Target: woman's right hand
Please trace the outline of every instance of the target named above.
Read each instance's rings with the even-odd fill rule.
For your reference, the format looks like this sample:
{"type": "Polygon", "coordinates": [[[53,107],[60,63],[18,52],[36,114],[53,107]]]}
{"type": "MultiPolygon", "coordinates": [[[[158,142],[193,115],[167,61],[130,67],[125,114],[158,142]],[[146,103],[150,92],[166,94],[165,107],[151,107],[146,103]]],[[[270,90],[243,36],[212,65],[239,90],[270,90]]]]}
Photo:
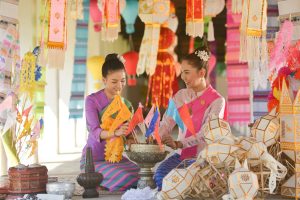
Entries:
{"type": "Polygon", "coordinates": [[[163,135],[162,138],[162,143],[170,147],[175,150],[176,148],[177,150],[177,146],[175,142],[172,137],[173,136],[167,135],[163,135]]]}
{"type": "Polygon", "coordinates": [[[126,123],[125,123],[118,128],[114,133],[114,136],[120,136],[125,135],[127,128],[128,130],[128,124],[129,126],[128,122],[126,123]]]}

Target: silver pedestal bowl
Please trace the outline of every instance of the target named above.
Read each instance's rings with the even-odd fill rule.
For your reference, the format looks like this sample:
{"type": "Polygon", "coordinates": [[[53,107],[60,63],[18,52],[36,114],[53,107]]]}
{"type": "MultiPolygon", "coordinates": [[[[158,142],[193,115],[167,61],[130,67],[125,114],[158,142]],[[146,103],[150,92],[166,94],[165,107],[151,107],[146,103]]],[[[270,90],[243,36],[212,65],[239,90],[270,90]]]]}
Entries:
{"type": "Polygon", "coordinates": [[[127,155],[129,159],[136,163],[140,168],[139,174],[140,176],[137,187],[141,189],[142,189],[148,186],[153,189],[157,187],[153,179],[154,172],[150,169],[154,167],[156,163],[160,162],[165,159],[165,158],[169,152],[160,149],[158,145],[146,144],[132,144],[130,150],[125,152],[127,155]]]}

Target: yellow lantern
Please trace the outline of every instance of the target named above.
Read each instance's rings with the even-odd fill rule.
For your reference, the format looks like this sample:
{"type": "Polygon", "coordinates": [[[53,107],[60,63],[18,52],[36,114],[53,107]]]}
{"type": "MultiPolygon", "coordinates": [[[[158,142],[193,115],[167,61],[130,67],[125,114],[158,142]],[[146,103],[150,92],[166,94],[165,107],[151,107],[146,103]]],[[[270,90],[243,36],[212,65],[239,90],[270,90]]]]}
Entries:
{"type": "Polygon", "coordinates": [[[102,75],[102,66],[104,62],[105,59],[101,56],[92,56],[94,57],[90,57],[87,61],[87,67],[89,71],[92,75],[93,78],[95,82],[94,87],[96,89],[100,89],[101,85],[102,75]]]}

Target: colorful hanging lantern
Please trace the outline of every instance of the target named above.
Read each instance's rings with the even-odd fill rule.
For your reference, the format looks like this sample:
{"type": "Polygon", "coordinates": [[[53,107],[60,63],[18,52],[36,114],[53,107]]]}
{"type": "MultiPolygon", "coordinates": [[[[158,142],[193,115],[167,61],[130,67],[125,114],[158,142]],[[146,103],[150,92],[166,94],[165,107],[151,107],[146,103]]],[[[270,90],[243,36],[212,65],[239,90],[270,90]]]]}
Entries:
{"type": "MultiPolygon", "coordinates": [[[[167,109],[169,98],[172,97],[173,92],[172,87],[173,82],[176,76],[175,63],[173,56],[168,52],[168,49],[172,44],[175,38],[175,34],[168,28],[162,27],[160,32],[160,36],[159,47],[157,58],[157,64],[154,75],[149,78],[150,82],[148,85],[148,96],[151,91],[152,106],[153,105],[157,104],[167,109]]],[[[149,99],[147,96],[147,105],[149,99]]]]}
{"type": "Polygon", "coordinates": [[[138,14],[138,0],[127,0],[126,2],[126,6],[121,15],[123,18],[126,24],[126,33],[129,34],[133,34],[135,31],[134,25],[138,14]]]}
{"type": "MultiPolygon", "coordinates": [[[[225,0],[208,0],[210,1],[205,1],[204,6],[204,13],[205,17],[214,17],[220,13],[221,13],[225,6],[225,0]]],[[[207,40],[210,41],[214,41],[215,39],[214,34],[214,30],[213,23],[212,19],[209,20],[208,29],[208,36],[207,40]]]]}
{"type": "Polygon", "coordinates": [[[104,0],[102,1],[103,11],[103,20],[104,24],[102,32],[102,40],[111,41],[113,41],[117,39],[118,38],[118,34],[120,31],[120,1],[118,0],[104,0]]]}
{"type": "Polygon", "coordinates": [[[255,1],[245,0],[243,6],[242,18],[241,22],[240,31],[240,61],[245,61],[249,62],[254,61],[259,61],[264,62],[267,58],[267,44],[266,40],[267,20],[267,0],[261,0],[255,1]]]}
{"type": "Polygon", "coordinates": [[[66,12],[67,8],[66,4],[66,0],[51,0],[50,3],[50,12],[49,19],[48,40],[47,44],[48,50],[48,63],[51,68],[63,69],[64,66],[65,54],[67,38],[66,25],[67,24],[66,19],[66,12]]]}
{"type": "Polygon", "coordinates": [[[146,71],[147,74],[152,75],[154,74],[156,66],[157,58],[158,47],[159,43],[160,25],[164,22],[169,18],[170,10],[170,0],[139,0],[139,16],[145,24],[145,29],[139,53],[139,59],[137,69],[137,74],[140,75],[146,71]]]}
{"type": "Polygon", "coordinates": [[[123,55],[123,56],[125,60],[125,68],[128,75],[129,76],[128,81],[128,85],[131,86],[135,86],[136,84],[136,71],[138,60],[138,56],[140,55],[136,52],[134,51],[130,51],[124,54],[123,55]]]}
{"type": "Polygon", "coordinates": [[[101,31],[102,17],[102,13],[99,8],[97,4],[97,0],[90,0],[90,12],[91,18],[94,23],[94,30],[97,32],[101,31]]]}
{"type": "Polygon", "coordinates": [[[186,0],[186,34],[193,37],[202,37],[204,32],[204,23],[203,16],[204,18],[203,7],[203,0],[186,0]]]}

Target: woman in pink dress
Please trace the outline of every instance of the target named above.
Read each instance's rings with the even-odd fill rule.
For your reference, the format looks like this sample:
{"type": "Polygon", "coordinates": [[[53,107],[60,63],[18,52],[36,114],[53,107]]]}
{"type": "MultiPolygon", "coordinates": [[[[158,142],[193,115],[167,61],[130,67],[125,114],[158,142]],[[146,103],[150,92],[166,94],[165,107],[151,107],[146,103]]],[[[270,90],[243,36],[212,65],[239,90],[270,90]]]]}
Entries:
{"type": "MultiPolygon", "coordinates": [[[[118,163],[112,163],[105,161],[104,156],[105,147],[106,143],[106,139],[123,136],[128,126],[127,122],[121,126],[112,134],[105,130],[101,129],[100,125],[101,123],[101,117],[107,107],[115,96],[120,94],[126,83],[126,77],[124,65],[122,58],[116,54],[110,54],[106,56],[105,61],[102,67],[102,75],[105,88],[86,97],[85,104],[86,121],[87,127],[89,133],[87,143],[83,150],[81,162],[81,169],[84,169],[85,155],[85,151],[87,147],[91,147],[96,171],[102,174],[104,178],[101,184],[101,186],[111,191],[124,191],[132,187],[136,187],[138,179],[138,173],[139,169],[137,165],[133,163],[126,158],[124,158],[118,163]]],[[[130,102],[123,98],[122,97],[123,102],[132,110],[132,107],[130,102]]]]}
{"type": "Polygon", "coordinates": [[[175,150],[174,154],[160,164],[155,173],[154,178],[155,181],[159,190],[161,190],[163,178],[173,169],[179,165],[184,159],[191,158],[195,158],[205,145],[201,128],[204,123],[208,121],[209,117],[213,115],[222,118],[224,117],[225,105],[225,100],[211,85],[207,84],[206,80],[208,69],[208,63],[210,52],[204,47],[197,49],[192,53],[183,58],[181,66],[181,79],[185,82],[186,88],[180,90],[174,95],[173,100],[175,103],[177,108],[180,110],[182,106],[186,104],[188,106],[195,130],[197,136],[193,136],[191,132],[187,130],[183,131],[179,130],[178,140],[174,141],[171,135],[173,129],[176,124],[172,117],[165,114],[160,124],[159,132],[162,138],[162,142],[175,150]]]}

